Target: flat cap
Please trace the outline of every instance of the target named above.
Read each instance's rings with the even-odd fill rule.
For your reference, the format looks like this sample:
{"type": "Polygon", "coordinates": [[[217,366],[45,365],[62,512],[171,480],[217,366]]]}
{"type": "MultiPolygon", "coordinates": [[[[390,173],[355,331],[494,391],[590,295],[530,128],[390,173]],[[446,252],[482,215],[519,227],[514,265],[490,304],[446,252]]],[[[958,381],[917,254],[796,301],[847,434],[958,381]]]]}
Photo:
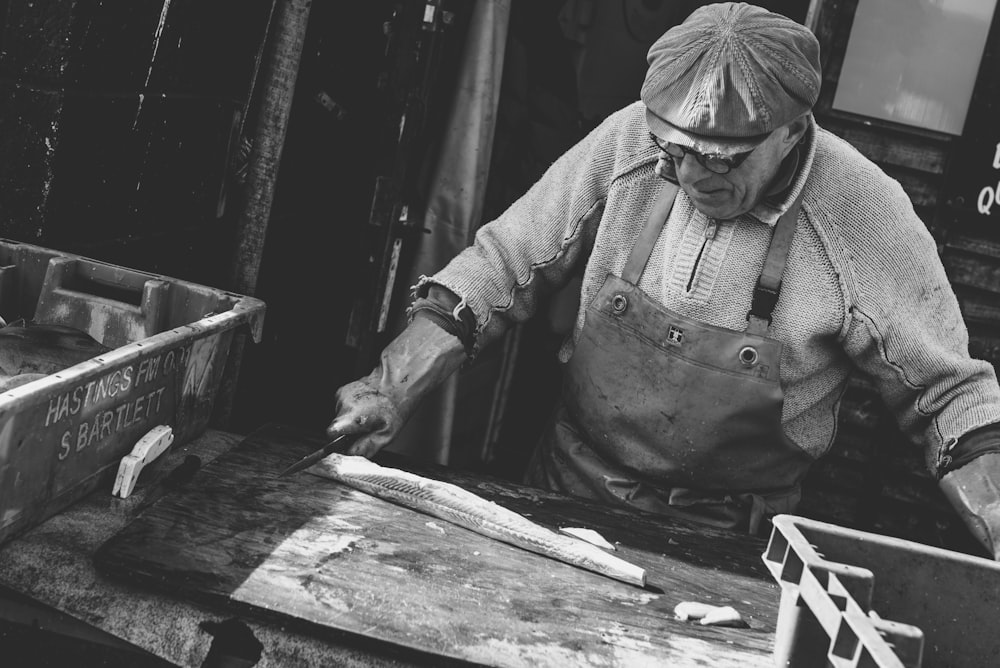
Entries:
{"type": "Polygon", "coordinates": [[[670,29],[653,44],[648,53],[649,66],[641,93],[650,130],[664,141],[685,144],[700,152],[728,154],[750,150],[759,144],[774,130],[810,110],[818,98],[821,82],[818,40],[806,27],[786,17],[747,3],[718,3],[698,8],[682,23],[670,29]]]}

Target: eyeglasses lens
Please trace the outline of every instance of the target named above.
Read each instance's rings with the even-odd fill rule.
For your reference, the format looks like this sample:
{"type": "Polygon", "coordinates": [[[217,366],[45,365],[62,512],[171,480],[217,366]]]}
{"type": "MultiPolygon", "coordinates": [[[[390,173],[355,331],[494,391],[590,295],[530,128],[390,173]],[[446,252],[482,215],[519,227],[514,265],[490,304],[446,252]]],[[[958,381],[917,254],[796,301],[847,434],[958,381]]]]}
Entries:
{"type": "Polygon", "coordinates": [[[656,143],[664,151],[679,162],[683,159],[686,154],[691,154],[705,168],[714,173],[725,174],[738,167],[753,151],[749,151],[730,156],[705,155],[685,146],[673,143],[662,144],[657,138],[656,143]]]}
{"type": "Polygon", "coordinates": [[[714,173],[723,174],[728,173],[732,168],[731,159],[715,156],[702,154],[686,147],[680,145],[669,143],[666,148],[666,152],[679,162],[684,158],[685,154],[690,154],[705,168],[714,173]]]}

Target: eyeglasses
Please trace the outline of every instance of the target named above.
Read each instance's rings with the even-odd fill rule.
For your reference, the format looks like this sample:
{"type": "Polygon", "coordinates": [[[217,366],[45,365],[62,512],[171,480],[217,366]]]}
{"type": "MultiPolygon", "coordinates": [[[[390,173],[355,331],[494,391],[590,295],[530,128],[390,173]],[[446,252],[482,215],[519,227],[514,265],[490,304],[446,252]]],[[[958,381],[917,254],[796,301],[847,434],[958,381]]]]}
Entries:
{"type": "Polygon", "coordinates": [[[660,138],[650,133],[654,143],[663,151],[679,162],[683,160],[686,154],[691,154],[702,167],[716,174],[725,174],[737,168],[755,151],[757,147],[748,151],[729,155],[699,153],[689,147],[674,143],[662,144],[660,138]]]}

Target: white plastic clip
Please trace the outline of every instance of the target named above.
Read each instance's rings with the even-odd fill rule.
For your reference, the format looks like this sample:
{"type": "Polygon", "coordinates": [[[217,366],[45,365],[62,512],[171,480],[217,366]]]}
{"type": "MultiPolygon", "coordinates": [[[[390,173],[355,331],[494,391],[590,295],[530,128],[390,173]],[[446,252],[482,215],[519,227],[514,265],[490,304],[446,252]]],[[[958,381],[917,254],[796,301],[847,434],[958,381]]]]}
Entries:
{"type": "Polygon", "coordinates": [[[171,426],[160,425],[153,428],[138,441],[130,454],[122,458],[112,492],[112,496],[128,497],[131,493],[142,469],[165,451],[172,443],[174,439],[171,426]]]}

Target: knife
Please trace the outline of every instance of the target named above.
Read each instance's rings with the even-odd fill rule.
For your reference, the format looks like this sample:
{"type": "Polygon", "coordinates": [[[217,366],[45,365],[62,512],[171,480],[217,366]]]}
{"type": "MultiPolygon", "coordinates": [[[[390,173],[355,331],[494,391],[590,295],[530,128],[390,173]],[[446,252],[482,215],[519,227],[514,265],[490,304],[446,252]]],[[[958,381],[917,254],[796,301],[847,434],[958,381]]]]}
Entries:
{"type": "Polygon", "coordinates": [[[312,465],[336,451],[345,449],[356,440],[357,440],[366,433],[352,433],[339,436],[319,449],[303,458],[280,473],[277,477],[283,477],[300,471],[312,465]]]}

